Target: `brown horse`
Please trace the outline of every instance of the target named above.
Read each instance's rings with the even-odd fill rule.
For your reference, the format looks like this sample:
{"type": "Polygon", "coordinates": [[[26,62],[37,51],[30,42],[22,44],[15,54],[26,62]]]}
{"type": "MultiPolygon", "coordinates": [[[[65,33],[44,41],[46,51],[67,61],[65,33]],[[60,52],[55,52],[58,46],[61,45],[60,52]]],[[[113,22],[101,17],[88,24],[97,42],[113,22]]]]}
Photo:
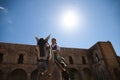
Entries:
{"type": "Polygon", "coordinates": [[[57,66],[54,61],[54,57],[51,47],[48,42],[48,41],[50,37],[50,34],[48,37],[44,39],[45,38],[40,38],[40,40],[37,36],[36,38],[37,42],[37,48],[36,46],[38,53],[38,62],[37,60],[38,64],[38,75],[37,80],[62,80],[62,75],[61,71],[57,66]]]}

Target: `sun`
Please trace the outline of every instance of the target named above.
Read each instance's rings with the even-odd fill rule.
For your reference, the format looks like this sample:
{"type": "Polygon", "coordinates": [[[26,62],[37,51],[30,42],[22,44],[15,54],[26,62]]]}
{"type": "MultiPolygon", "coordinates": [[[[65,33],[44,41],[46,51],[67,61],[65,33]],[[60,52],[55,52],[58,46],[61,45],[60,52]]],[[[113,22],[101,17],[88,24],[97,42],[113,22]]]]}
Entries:
{"type": "Polygon", "coordinates": [[[67,30],[71,30],[70,31],[75,29],[78,25],[79,21],[79,17],[77,13],[76,12],[72,10],[70,10],[63,12],[63,13],[60,18],[60,23],[62,27],[63,28],[67,30]]]}
{"type": "Polygon", "coordinates": [[[76,15],[72,12],[68,11],[70,12],[66,12],[63,16],[63,21],[62,19],[63,25],[70,27],[72,27],[76,25],[76,20],[77,22],[76,18],[77,19],[76,15]]]}

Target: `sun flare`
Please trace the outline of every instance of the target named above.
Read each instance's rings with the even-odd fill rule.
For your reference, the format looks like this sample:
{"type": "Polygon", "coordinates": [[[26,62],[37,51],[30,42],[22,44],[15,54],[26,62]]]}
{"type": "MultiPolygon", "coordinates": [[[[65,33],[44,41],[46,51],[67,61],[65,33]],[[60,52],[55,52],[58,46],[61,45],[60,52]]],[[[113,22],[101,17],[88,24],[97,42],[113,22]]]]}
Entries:
{"type": "Polygon", "coordinates": [[[78,14],[71,10],[67,11],[65,11],[61,16],[60,22],[62,23],[60,23],[63,28],[67,30],[72,30],[76,28],[77,25],[78,27],[78,24],[79,20],[77,19],[79,19],[78,14]]]}

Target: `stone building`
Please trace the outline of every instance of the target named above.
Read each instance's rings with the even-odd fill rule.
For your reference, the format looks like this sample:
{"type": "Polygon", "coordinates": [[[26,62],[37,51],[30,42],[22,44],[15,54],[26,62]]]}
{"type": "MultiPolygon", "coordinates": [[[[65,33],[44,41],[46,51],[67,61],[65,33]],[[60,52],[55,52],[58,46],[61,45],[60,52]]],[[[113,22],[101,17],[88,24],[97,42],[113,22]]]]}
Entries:
{"type": "MultiPolygon", "coordinates": [[[[61,55],[65,58],[69,68],[69,71],[71,80],[120,80],[120,57],[116,55],[116,53],[111,43],[112,42],[106,41],[108,42],[98,42],[90,48],[88,49],[71,48],[67,48],[61,47],[61,55]]],[[[33,45],[19,44],[9,43],[2,43],[1,41],[0,46],[0,80],[35,80],[35,77],[37,77],[37,52],[35,47],[37,46],[33,45]]]]}

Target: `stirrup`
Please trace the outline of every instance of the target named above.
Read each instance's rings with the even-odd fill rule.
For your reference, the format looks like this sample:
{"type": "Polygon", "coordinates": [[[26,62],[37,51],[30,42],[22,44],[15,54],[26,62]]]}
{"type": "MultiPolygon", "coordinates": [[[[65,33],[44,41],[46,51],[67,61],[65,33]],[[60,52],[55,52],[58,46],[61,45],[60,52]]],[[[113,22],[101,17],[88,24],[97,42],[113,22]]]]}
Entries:
{"type": "Polygon", "coordinates": [[[66,67],[67,66],[64,62],[60,62],[66,67]]]}

